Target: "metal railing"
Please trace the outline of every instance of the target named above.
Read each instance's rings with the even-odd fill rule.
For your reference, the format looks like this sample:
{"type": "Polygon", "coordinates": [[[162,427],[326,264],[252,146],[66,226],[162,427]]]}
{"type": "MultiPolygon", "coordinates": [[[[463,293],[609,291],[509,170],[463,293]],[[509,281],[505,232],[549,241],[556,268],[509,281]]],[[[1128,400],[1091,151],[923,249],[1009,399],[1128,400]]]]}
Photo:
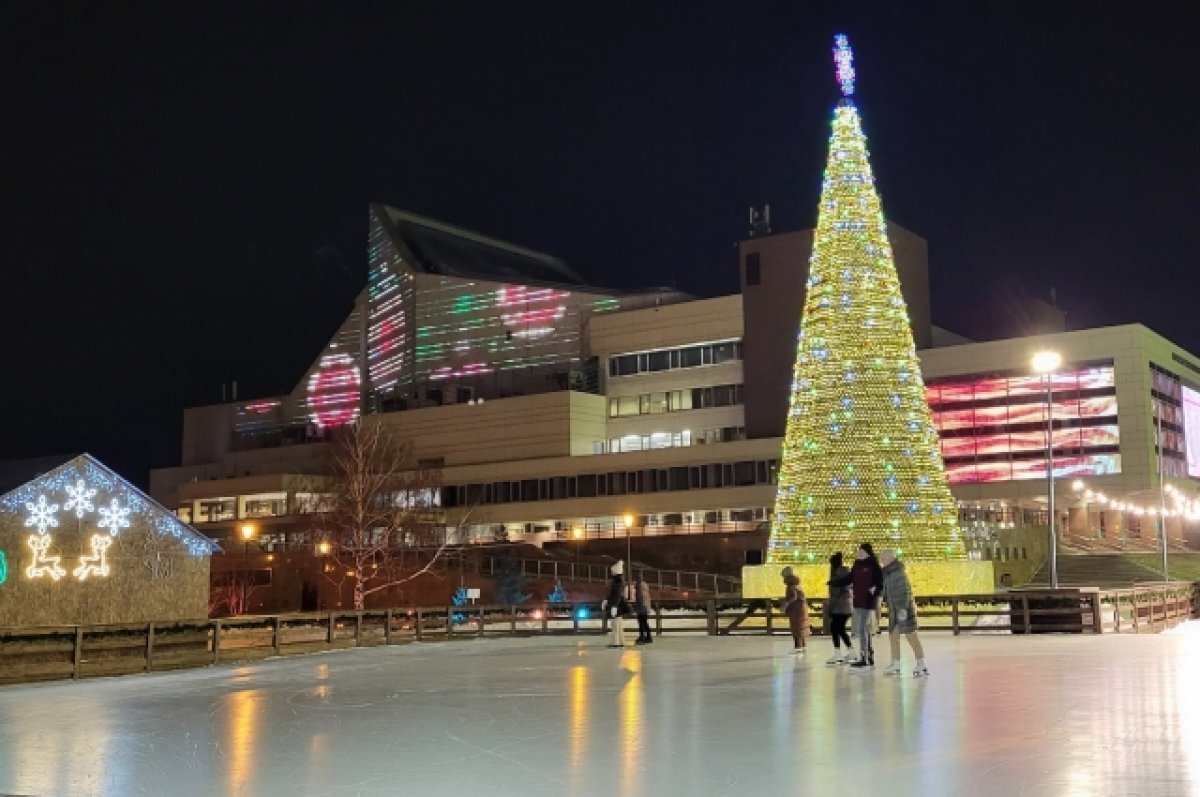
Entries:
{"type": "MultiPolygon", "coordinates": [[[[462,566],[474,572],[489,576],[514,570],[527,577],[550,579],[567,582],[607,583],[611,577],[609,564],[550,559],[512,558],[488,556],[473,557],[468,549],[461,557],[462,566]]],[[[668,570],[634,565],[627,566],[626,577],[638,571],[652,588],[709,593],[719,595],[740,593],[741,583],[740,577],[693,571],[668,570]]],[[[447,557],[446,569],[454,570],[456,557],[447,557]]]]}

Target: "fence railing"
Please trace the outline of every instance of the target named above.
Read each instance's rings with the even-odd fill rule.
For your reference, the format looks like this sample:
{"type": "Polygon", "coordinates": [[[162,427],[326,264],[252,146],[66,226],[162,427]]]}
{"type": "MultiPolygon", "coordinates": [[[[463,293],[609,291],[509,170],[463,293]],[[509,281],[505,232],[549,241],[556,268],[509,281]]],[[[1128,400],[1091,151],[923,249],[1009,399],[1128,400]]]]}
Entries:
{"type": "MultiPolygon", "coordinates": [[[[111,675],[195,667],[340,648],[377,646],[475,637],[603,634],[609,622],[597,603],[420,607],[354,612],[305,613],[136,624],[0,629],[0,683],[111,675]]],[[[1200,615],[1195,584],[1164,583],[1117,590],[1023,590],[1003,593],[916,598],[922,632],[947,632],[953,634],[1023,634],[1049,632],[1100,633],[1150,633],[1200,615]]],[[[698,600],[656,602],[651,622],[656,635],[699,635],[786,634],[788,620],[771,601],[711,598],[698,600]]],[[[812,632],[820,635],[823,599],[809,599],[812,632]]]]}
{"type": "MultiPolygon", "coordinates": [[[[493,575],[515,566],[527,577],[546,578],[563,581],[607,583],[611,577],[608,564],[600,564],[548,559],[527,559],[513,560],[500,557],[483,556],[478,558],[478,565],[468,565],[484,575],[493,575]]],[[[640,572],[651,587],[658,589],[672,589],[680,591],[708,592],[718,595],[740,593],[741,580],[734,576],[692,571],[667,570],[634,565],[627,570],[640,572]]],[[[472,562],[468,553],[465,562],[472,562]]]]}

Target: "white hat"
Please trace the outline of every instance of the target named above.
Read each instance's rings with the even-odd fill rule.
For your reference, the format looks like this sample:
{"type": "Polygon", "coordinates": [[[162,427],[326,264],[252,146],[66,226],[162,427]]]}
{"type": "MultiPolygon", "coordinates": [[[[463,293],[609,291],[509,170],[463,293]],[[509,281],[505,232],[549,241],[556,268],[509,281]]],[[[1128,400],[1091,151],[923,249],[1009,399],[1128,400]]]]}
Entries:
{"type": "Polygon", "coordinates": [[[624,569],[624,564],[623,560],[619,560],[612,566],[611,571],[612,575],[623,575],[624,569]]]}

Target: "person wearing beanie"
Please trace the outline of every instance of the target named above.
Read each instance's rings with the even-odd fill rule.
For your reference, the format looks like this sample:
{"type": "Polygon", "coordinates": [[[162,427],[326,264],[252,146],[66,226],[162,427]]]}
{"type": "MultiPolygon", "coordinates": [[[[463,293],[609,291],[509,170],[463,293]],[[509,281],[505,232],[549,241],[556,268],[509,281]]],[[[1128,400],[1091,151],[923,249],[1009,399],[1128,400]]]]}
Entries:
{"type": "Polygon", "coordinates": [[[853,630],[859,641],[859,658],[851,664],[852,671],[862,673],[870,672],[874,666],[874,657],[871,636],[871,620],[882,585],[882,571],[869,542],[863,542],[856,551],[856,558],[849,573],[834,581],[837,586],[852,586],[853,630]]]}
{"type": "Polygon", "coordinates": [[[922,644],[917,634],[918,627],[915,604],[910,581],[903,563],[897,559],[894,550],[886,549],[881,554],[880,561],[882,568],[882,596],[889,609],[889,635],[891,662],[884,674],[888,676],[899,676],[902,670],[900,636],[904,634],[917,660],[913,674],[914,678],[923,678],[929,675],[925,662],[922,644]]]}
{"type": "Polygon", "coordinates": [[[624,571],[624,560],[619,560],[611,567],[611,578],[609,595],[602,603],[602,610],[607,613],[611,627],[611,633],[609,647],[625,647],[624,637],[623,618],[628,612],[628,606],[626,601],[623,575],[624,571]]]}
{"type": "Polygon", "coordinates": [[[801,655],[805,654],[808,618],[806,597],[802,589],[800,580],[791,567],[784,567],[781,573],[785,587],[785,596],[782,608],[787,616],[794,645],[792,655],[801,655]]]}

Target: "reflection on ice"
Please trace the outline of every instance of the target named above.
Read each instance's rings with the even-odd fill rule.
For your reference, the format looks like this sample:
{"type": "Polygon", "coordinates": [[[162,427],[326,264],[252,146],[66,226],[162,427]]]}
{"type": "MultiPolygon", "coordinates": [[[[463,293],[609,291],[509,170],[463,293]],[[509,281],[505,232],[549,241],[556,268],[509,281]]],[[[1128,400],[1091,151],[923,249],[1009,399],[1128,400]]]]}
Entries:
{"type": "Polygon", "coordinates": [[[891,797],[947,795],[1187,795],[1200,793],[1200,681],[1192,672],[1200,654],[1200,623],[1172,635],[1116,636],[928,637],[929,681],[852,674],[844,667],[826,667],[827,641],[813,638],[807,661],[789,657],[786,643],[760,638],[660,638],[651,647],[610,651],[601,639],[497,639],[362,650],[176,673],[0,689],[0,794],[75,795],[435,795],[459,793],[532,797],[819,794],[849,777],[891,797]]]}

